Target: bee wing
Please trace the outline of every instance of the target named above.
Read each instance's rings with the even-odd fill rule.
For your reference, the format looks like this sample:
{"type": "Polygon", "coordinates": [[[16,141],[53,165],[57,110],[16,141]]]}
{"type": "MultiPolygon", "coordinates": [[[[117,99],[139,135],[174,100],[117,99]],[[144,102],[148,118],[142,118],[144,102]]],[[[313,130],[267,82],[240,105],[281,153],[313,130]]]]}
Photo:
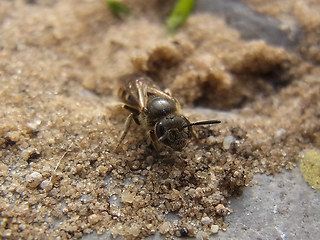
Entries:
{"type": "Polygon", "coordinates": [[[135,73],[133,74],[125,75],[119,79],[119,90],[118,95],[123,102],[133,108],[141,112],[142,110],[146,108],[148,97],[148,93],[161,92],[158,89],[158,87],[149,77],[142,73],[135,73]]]}

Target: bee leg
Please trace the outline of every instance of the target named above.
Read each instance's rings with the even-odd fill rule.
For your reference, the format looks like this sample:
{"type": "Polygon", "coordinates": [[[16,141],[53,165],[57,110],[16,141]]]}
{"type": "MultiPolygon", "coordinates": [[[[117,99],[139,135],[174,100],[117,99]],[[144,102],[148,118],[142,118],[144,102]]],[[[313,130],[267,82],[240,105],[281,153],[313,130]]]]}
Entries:
{"type": "Polygon", "coordinates": [[[199,136],[193,128],[191,128],[191,133],[193,137],[194,137],[197,142],[199,141],[199,136]]]}
{"type": "Polygon", "coordinates": [[[167,89],[164,90],[165,93],[171,97],[172,95],[172,94],[171,90],[167,88],[167,89]]]}
{"type": "Polygon", "coordinates": [[[147,90],[146,86],[139,81],[137,82],[136,83],[136,87],[138,91],[138,98],[140,110],[140,112],[144,110],[146,108],[147,100],[147,90]]]}
{"type": "Polygon", "coordinates": [[[148,87],[147,92],[167,99],[174,101],[177,101],[172,97],[171,96],[171,91],[167,89],[166,91],[169,93],[167,93],[152,87],[148,87]]]}
{"type": "Polygon", "coordinates": [[[130,113],[125,122],[125,128],[123,132],[121,134],[118,140],[118,142],[114,149],[113,148],[113,152],[116,152],[121,143],[124,139],[125,138],[132,123],[134,113],[130,113]]]}
{"type": "Polygon", "coordinates": [[[152,143],[153,146],[156,151],[159,151],[160,147],[159,142],[153,130],[152,129],[149,133],[150,137],[151,137],[152,143]]]}

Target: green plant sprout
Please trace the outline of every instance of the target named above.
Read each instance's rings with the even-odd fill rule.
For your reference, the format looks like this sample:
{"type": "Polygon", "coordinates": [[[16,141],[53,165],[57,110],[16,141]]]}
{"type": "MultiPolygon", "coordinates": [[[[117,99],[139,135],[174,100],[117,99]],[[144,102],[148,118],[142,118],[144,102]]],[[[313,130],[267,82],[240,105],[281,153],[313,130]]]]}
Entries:
{"type": "Polygon", "coordinates": [[[179,27],[186,21],[192,10],[194,5],[195,0],[178,0],[173,10],[168,18],[166,23],[166,27],[169,32],[173,32],[174,31],[179,27]]]}
{"type": "Polygon", "coordinates": [[[117,1],[113,0],[105,0],[109,8],[114,15],[119,18],[123,18],[131,13],[130,9],[122,2],[117,1]]]}

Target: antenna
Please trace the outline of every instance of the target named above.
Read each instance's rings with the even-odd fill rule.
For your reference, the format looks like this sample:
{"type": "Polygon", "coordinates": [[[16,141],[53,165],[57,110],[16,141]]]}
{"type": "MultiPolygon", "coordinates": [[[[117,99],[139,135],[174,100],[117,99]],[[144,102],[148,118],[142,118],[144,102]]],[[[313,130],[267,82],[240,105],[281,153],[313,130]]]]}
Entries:
{"type": "Polygon", "coordinates": [[[182,127],[181,128],[181,129],[186,128],[191,126],[200,125],[208,125],[221,123],[221,121],[217,120],[210,120],[208,121],[202,121],[188,124],[182,127]]]}

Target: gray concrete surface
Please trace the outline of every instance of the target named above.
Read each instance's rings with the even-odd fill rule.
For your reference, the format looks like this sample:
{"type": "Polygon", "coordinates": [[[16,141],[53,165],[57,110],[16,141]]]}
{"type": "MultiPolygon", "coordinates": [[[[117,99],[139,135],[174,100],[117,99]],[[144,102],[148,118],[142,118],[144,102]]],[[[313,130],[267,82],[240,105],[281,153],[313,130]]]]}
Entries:
{"type": "Polygon", "coordinates": [[[252,10],[244,3],[240,0],[196,0],[195,11],[197,13],[209,13],[224,19],[227,24],[231,27],[238,30],[243,39],[252,40],[265,40],[268,44],[285,47],[287,48],[295,46],[301,39],[301,30],[296,20],[289,14],[280,21],[277,19],[257,13],[252,10]],[[283,30],[285,26],[285,30],[283,30]]]}
{"type": "Polygon", "coordinates": [[[241,196],[231,200],[231,207],[234,212],[226,218],[230,228],[225,232],[221,232],[215,237],[211,239],[284,239],[288,240],[301,239],[320,239],[320,229],[319,225],[320,215],[320,191],[314,190],[305,183],[297,167],[292,171],[287,171],[283,173],[272,176],[260,175],[256,175],[252,183],[259,182],[259,183],[246,188],[241,196]]]}

